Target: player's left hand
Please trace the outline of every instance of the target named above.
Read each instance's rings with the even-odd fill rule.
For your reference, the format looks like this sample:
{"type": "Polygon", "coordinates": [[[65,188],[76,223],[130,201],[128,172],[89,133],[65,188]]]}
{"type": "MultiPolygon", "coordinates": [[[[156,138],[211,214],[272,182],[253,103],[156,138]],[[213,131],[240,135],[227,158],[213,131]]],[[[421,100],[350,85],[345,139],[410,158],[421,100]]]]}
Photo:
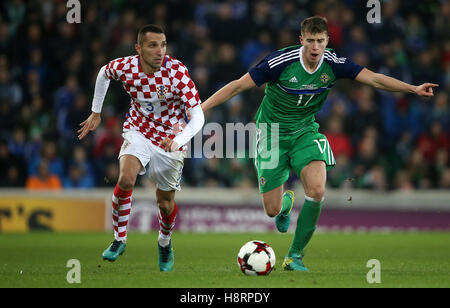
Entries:
{"type": "Polygon", "coordinates": [[[415,92],[418,95],[424,97],[430,97],[434,96],[433,89],[433,87],[438,87],[439,85],[437,84],[429,83],[425,83],[421,85],[416,87],[415,92]]]}
{"type": "Polygon", "coordinates": [[[166,152],[174,152],[178,150],[179,148],[178,144],[173,139],[167,138],[161,142],[161,144],[164,148],[166,152]]]}

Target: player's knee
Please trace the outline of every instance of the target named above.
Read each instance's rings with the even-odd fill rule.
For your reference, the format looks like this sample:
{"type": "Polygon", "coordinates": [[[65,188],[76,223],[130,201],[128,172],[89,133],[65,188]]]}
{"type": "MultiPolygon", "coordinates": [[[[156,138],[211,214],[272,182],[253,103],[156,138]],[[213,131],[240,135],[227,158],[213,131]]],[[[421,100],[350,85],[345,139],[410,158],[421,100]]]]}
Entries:
{"type": "Polygon", "coordinates": [[[306,191],[305,192],[307,196],[316,200],[322,200],[325,194],[325,187],[321,185],[315,185],[311,187],[306,191]]]}
{"type": "Polygon", "coordinates": [[[128,174],[122,174],[119,176],[118,183],[119,187],[125,190],[128,190],[133,188],[135,184],[136,180],[136,177],[134,177],[128,174]]]}

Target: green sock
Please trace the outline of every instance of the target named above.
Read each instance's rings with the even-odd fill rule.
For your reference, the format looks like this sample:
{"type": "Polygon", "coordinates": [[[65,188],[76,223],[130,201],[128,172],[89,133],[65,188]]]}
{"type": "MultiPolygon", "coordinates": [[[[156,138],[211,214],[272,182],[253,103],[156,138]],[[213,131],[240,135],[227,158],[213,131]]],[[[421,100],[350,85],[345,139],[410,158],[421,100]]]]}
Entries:
{"type": "Polygon", "coordinates": [[[291,208],[292,200],[290,195],[288,194],[284,194],[283,197],[282,204],[282,208],[279,214],[280,215],[287,215],[289,212],[291,208]]]}
{"type": "Polygon", "coordinates": [[[294,253],[298,253],[303,254],[303,250],[309,242],[316,228],[316,225],[321,212],[322,202],[305,199],[305,201],[297,220],[296,228],[293,240],[290,248],[288,254],[290,256],[294,253]]]}

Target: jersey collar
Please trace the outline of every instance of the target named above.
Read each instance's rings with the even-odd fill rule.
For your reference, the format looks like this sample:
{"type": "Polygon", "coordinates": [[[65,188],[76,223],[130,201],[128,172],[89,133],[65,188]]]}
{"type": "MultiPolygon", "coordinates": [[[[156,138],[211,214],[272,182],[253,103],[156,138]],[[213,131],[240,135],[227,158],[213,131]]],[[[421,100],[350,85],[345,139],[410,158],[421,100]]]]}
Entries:
{"type": "Polygon", "coordinates": [[[300,60],[301,64],[305,71],[311,75],[317,72],[318,70],[322,64],[324,59],[324,53],[322,56],[316,68],[313,72],[308,71],[303,61],[302,55],[303,51],[303,46],[302,46],[299,51],[300,56],[300,60]]]}

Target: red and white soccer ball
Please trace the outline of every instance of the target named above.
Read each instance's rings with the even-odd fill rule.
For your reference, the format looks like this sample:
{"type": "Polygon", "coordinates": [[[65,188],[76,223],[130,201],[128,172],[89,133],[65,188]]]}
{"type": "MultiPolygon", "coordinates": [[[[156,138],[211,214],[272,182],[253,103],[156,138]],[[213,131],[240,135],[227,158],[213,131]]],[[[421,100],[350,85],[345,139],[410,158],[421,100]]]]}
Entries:
{"type": "Polygon", "coordinates": [[[238,254],[237,261],[238,259],[238,265],[243,273],[247,275],[255,276],[260,275],[269,275],[273,269],[275,265],[276,261],[274,250],[266,243],[262,241],[257,240],[253,240],[243,245],[238,254]]]}

